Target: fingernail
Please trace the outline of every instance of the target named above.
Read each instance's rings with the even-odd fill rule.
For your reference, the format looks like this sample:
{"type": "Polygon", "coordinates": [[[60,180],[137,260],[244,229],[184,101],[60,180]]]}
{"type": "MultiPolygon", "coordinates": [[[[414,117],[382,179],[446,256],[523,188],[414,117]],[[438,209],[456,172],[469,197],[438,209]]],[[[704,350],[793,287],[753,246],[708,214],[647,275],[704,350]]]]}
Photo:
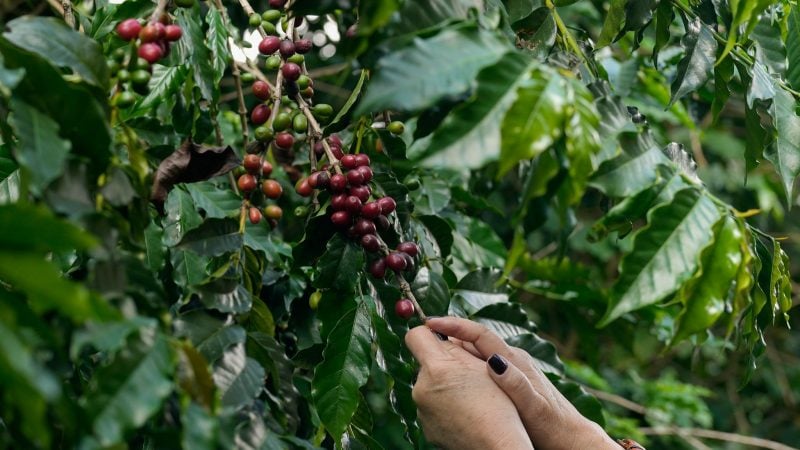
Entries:
{"type": "Polygon", "coordinates": [[[439,340],[443,341],[447,341],[449,340],[447,336],[439,332],[432,330],[431,330],[437,337],[439,340]]]}
{"type": "Polygon", "coordinates": [[[427,317],[423,320],[426,321],[432,319],[440,318],[442,316],[425,316],[427,317]]]}
{"type": "Polygon", "coordinates": [[[488,363],[491,368],[496,374],[501,375],[507,370],[508,365],[506,361],[502,357],[497,354],[493,354],[488,360],[488,363]]]}

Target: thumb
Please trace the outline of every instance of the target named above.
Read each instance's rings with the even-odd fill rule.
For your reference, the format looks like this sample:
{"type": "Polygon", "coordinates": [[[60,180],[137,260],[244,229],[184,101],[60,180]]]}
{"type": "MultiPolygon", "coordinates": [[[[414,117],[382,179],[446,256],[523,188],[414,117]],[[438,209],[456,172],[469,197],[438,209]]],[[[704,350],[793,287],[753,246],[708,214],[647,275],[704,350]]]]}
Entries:
{"type": "Polygon", "coordinates": [[[541,421],[546,420],[546,415],[541,415],[547,408],[547,401],[533,386],[525,374],[511,362],[497,354],[493,354],[487,361],[489,375],[513,402],[530,436],[534,436],[539,430],[541,421]]]}

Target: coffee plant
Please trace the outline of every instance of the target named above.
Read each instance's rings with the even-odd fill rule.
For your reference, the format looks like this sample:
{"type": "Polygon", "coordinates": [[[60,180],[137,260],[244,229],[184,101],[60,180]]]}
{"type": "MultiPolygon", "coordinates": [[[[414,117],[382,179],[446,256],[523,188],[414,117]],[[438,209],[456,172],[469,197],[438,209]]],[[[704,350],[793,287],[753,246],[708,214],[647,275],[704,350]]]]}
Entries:
{"type": "Polygon", "coordinates": [[[416,364],[403,344],[404,333],[430,315],[469,316],[530,353],[576,408],[615,435],[633,437],[654,448],[707,448],[712,439],[753,445],[797,442],[800,337],[790,331],[793,277],[789,262],[796,252],[796,179],[800,173],[800,8],[790,0],[127,0],[15,1],[0,5],[0,331],[0,444],[4,448],[154,449],[427,448],[411,397],[416,364]]]}

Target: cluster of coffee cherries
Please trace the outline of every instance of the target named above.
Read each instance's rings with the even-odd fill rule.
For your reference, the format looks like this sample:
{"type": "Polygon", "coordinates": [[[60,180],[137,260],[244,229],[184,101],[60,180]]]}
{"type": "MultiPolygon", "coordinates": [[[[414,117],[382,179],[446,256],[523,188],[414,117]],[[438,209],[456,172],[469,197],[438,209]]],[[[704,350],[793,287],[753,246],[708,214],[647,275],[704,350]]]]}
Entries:
{"type": "Polygon", "coordinates": [[[136,53],[137,57],[129,57],[124,48],[115,49],[113,60],[108,63],[113,75],[117,80],[118,92],[114,101],[117,106],[125,108],[132,105],[136,100],[136,93],[143,94],[147,92],[147,87],[152,70],[151,65],[169,54],[170,50],[170,44],[180,39],[183,33],[180,26],[169,22],[169,16],[165,14],[157,21],[152,21],[143,25],[135,18],[126,19],[117,24],[116,31],[118,37],[125,41],[131,42],[136,53]]]}
{"type": "Polygon", "coordinates": [[[269,204],[260,209],[257,203],[266,203],[266,199],[276,200],[281,197],[283,190],[282,186],[278,181],[269,178],[273,170],[272,164],[264,159],[258,154],[246,154],[242,165],[244,172],[238,178],[236,185],[245,198],[249,221],[253,224],[258,224],[265,216],[270,222],[271,226],[276,226],[283,213],[282,208],[274,204],[269,204]],[[260,192],[263,198],[256,194],[260,182],[260,192]]]}

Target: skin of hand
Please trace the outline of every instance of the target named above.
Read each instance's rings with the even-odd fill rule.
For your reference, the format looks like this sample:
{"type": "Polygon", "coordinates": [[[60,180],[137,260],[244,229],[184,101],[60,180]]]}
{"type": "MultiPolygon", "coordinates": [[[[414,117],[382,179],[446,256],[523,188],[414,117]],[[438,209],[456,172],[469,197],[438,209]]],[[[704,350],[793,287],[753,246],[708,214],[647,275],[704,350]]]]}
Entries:
{"type": "Polygon", "coordinates": [[[418,407],[418,418],[428,441],[444,449],[472,450],[476,449],[532,450],[533,446],[520,419],[514,404],[492,379],[486,376],[485,362],[481,361],[453,342],[439,340],[426,325],[409,330],[405,338],[406,344],[420,365],[420,370],[412,392],[412,397],[418,407]]]}
{"type": "Polygon", "coordinates": [[[555,387],[535,364],[533,359],[526,351],[508,345],[504,340],[481,324],[454,316],[428,319],[425,324],[431,329],[448,336],[455,346],[460,346],[476,358],[487,362],[488,374],[515,404],[530,438],[538,450],[620,450],[620,446],[605,433],[600,426],[581,415],[575,408],[555,387]],[[497,373],[492,367],[502,371],[497,373]]]}

